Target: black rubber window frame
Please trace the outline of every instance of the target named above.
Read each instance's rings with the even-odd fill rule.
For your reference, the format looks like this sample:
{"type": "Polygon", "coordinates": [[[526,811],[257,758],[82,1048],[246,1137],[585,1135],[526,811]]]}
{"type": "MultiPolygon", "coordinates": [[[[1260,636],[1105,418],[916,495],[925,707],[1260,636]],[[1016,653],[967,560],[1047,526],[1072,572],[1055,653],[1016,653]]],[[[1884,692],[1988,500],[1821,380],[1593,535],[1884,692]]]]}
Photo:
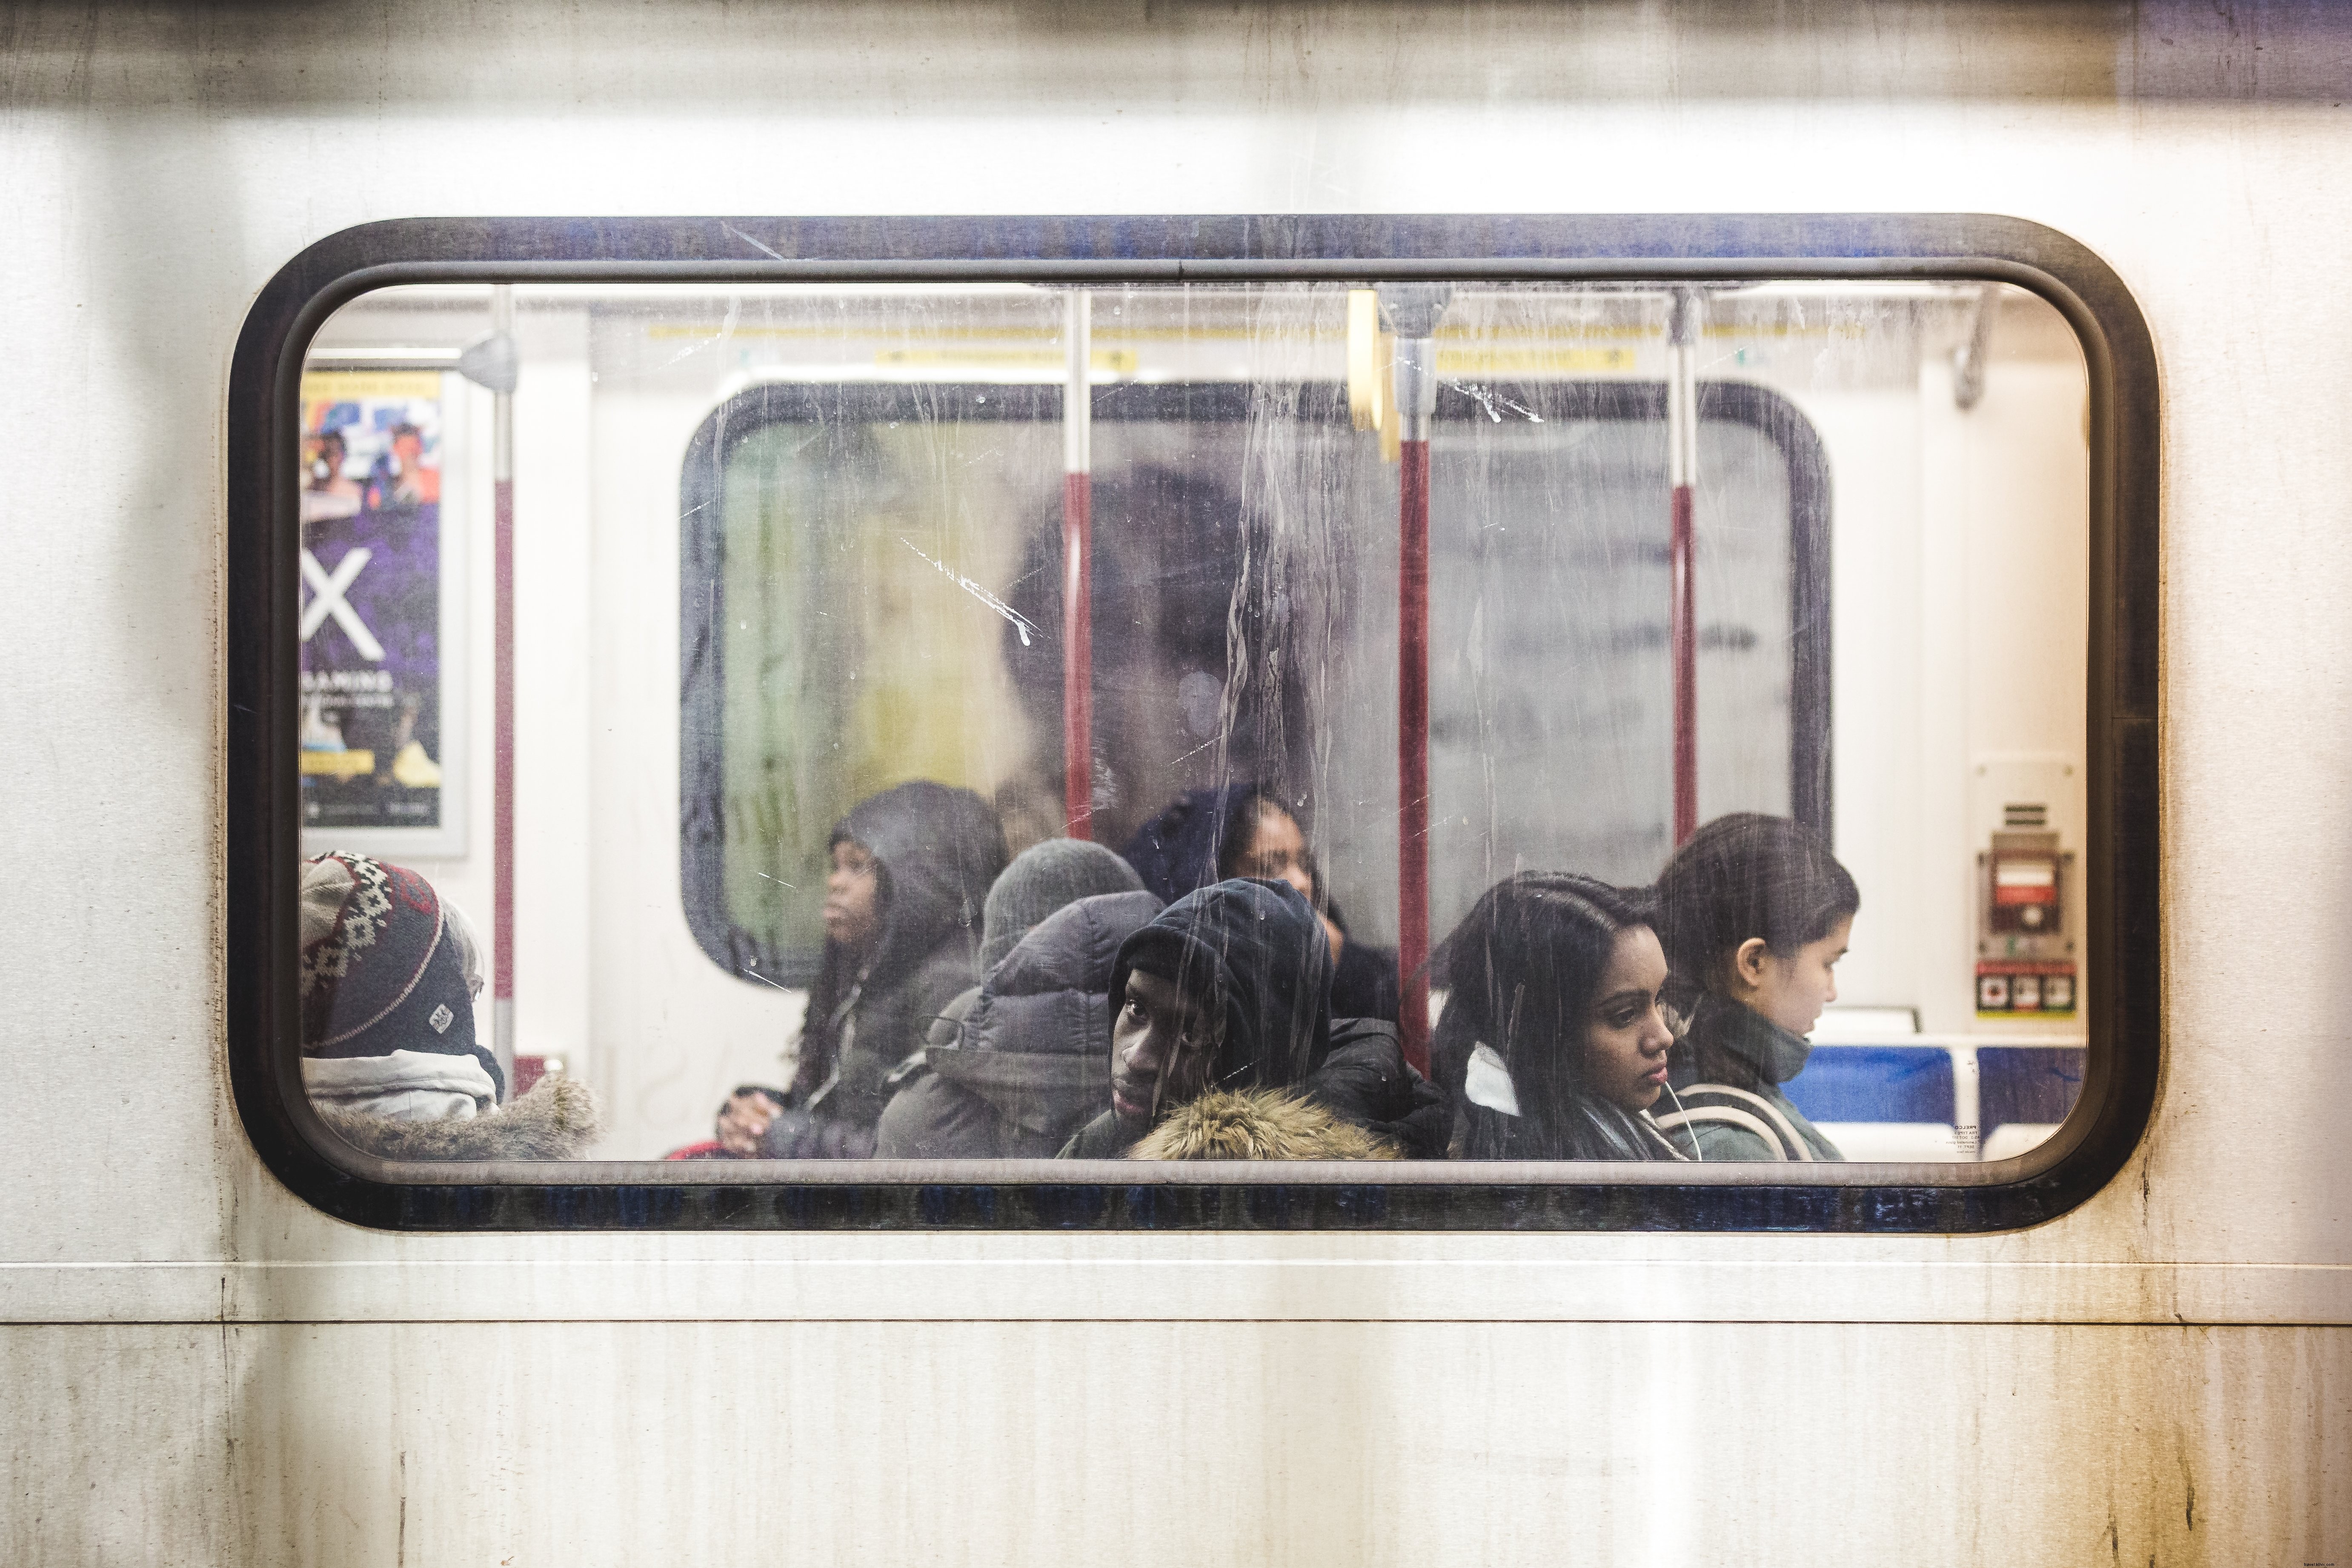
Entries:
{"type": "Polygon", "coordinates": [[[1990,215],[1591,216],[1555,216],[514,219],[403,219],[359,226],[321,239],[276,273],[249,310],[232,359],[227,414],[225,882],[228,1068],[241,1123],[267,1166],[309,1204],[352,1223],[390,1229],[1252,1229],[1797,1231],[1958,1234],[2030,1227],[2075,1207],[2116,1175],[2146,1131],[2161,1071],[2158,699],[2160,395],[2152,337],[2124,281],[2085,247],[2042,225],[1990,215]],[[2084,973],[2095,994],[2081,1102],[2055,1137],[2028,1156],[1988,1165],[1761,1167],[1384,1166],[1380,1172],[1150,1168],[1150,1174],[944,1167],[632,1162],[436,1166],[385,1162],[348,1147],[326,1130],[299,1088],[297,886],[300,854],[296,752],[299,380],[310,339],[338,307],[375,288],[421,282],[1017,280],[1056,284],[1209,280],[1725,280],[1759,279],[2006,281],[2059,309],[2082,343],[2090,380],[2091,505],[2084,973]]]}
{"type": "MultiPolygon", "coordinates": [[[[815,976],[813,958],[775,949],[730,918],[724,885],[724,656],[709,629],[728,620],[722,597],[725,474],[735,446],[778,424],[875,425],[907,416],[919,389],[890,383],[826,384],[781,382],[744,389],[714,408],[688,443],[680,485],[680,871],[685,916],[699,949],[722,971],[752,983],[807,985],[815,976]]],[[[1820,436],[1796,405],[1769,388],[1738,382],[1704,381],[1698,384],[1698,417],[1751,427],[1779,450],[1788,474],[1790,579],[1790,795],[1792,816],[1829,838],[1832,833],[1831,780],[1830,474],[1820,436]]],[[[1249,406],[1238,384],[1154,384],[1097,388],[1091,416],[1096,422],[1241,421],[1249,406]]],[[[969,422],[1058,420],[1062,389],[1034,385],[925,384],[920,398],[969,422]]],[[[1589,380],[1549,388],[1561,417],[1664,424],[1668,393],[1662,383],[1589,380]]],[[[1437,424],[1470,426],[1484,406],[1464,392],[1440,388],[1437,424]]],[[[1524,395],[1504,384],[1493,389],[1505,396],[1524,395]]]]}

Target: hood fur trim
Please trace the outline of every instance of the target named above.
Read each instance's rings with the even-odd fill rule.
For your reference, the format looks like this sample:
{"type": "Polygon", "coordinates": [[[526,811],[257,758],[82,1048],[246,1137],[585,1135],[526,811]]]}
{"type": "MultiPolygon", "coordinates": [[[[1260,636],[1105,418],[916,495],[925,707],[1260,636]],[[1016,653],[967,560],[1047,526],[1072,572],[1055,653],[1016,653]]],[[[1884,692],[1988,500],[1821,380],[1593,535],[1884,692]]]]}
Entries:
{"type": "Polygon", "coordinates": [[[356,1148],[386,1160],[467,1163],[509,1160],[565,1160],[580,1158],[601,1132],[601,1119],[593,1094],[583,1082],[559,1077],[547,1079],[493,1115],[418,1121],[375,1116],[320,1103],[313,1107],[331,1130],[356,1148]]]}
{"type": "Polygon", "coordinates": [[[1293,1093],[1274,1089],[1210,1092],[1181,1107],[1128,1152],[1128,1159],[1171,1161],[1387,1161],[1402,1158],[1394,1146],[1333,1115],[1328,1109],[1293,1093]]]}

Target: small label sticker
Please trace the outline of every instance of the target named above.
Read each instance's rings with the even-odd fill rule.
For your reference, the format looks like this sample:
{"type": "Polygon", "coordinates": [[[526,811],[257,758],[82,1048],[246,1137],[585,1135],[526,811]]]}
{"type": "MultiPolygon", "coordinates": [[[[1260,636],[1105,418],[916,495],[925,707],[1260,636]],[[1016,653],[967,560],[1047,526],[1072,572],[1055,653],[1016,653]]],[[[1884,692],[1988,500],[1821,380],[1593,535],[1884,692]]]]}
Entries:
{"type": "Polygon", "coordinates": [[[446,1003],[437,1005],[428,1017],[428,1025],[437,1034],[446,1033],[454,1021],[455,1014],[446,1003]]]}

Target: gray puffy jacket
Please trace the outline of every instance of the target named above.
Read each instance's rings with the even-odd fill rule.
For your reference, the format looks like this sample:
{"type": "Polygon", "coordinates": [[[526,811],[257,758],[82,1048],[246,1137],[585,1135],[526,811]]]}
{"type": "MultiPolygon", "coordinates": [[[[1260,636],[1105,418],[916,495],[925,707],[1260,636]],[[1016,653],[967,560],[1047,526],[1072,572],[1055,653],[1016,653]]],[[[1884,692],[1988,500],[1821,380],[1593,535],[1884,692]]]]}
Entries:
{"type": "Polygon", "coordinates": [[[1108,1107],[1110,1022],[1108,992],[1113,963],[1125,939],[1151,920],[1162,907],[1156,896],[1140,891],[1093,896],[1066,906],[1034,927],[991,973],[961,1024],[936,1030],[924,1057],[928,1071],[906,1085],[886,1109],[877,1129],[877,1157],[906,1159],[1052,1158],[1077,1128],[1108,1107]]]}

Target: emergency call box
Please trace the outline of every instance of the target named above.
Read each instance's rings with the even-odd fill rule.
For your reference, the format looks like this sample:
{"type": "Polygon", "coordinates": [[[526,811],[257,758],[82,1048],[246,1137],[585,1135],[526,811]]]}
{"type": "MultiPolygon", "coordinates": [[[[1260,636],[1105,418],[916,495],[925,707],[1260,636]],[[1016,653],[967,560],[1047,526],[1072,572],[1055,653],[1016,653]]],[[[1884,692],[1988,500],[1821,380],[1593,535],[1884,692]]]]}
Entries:
{"type": "Polygon", "coordinates": [[[2081,828],[2080,772],[2070,758],[2048,756],[1980,757],[1973,771],[1971,805],[1976,834],[1974,1011],[1979,1021],[2074,1023],[2081,1004],[2077,968],[2080,912],[2071,846],[2081,828]]]}
{"type": "MultiPolygon", "coordinates": [[[[1976,969],[1976,1012],[1980,1018],[2072,1018],[2076,1004],[2074,945],[2066,910],[2066,886],[2071,861],[2054,830],[1993,832],[1990,847],[1979,858],[1978,959],[1976,969]]],[[[2034,807],[2013,808],[2009,822],[2037,820],[2034,807]]]]}
{"type": "Polygon", "coordinates": [[[2063,924],[2062,861],[2055,834],[1998,834],[1990,858],[1990,881],[1988,907],[1990,929],[1996,933],[2059,934],[2063,924]]]}

